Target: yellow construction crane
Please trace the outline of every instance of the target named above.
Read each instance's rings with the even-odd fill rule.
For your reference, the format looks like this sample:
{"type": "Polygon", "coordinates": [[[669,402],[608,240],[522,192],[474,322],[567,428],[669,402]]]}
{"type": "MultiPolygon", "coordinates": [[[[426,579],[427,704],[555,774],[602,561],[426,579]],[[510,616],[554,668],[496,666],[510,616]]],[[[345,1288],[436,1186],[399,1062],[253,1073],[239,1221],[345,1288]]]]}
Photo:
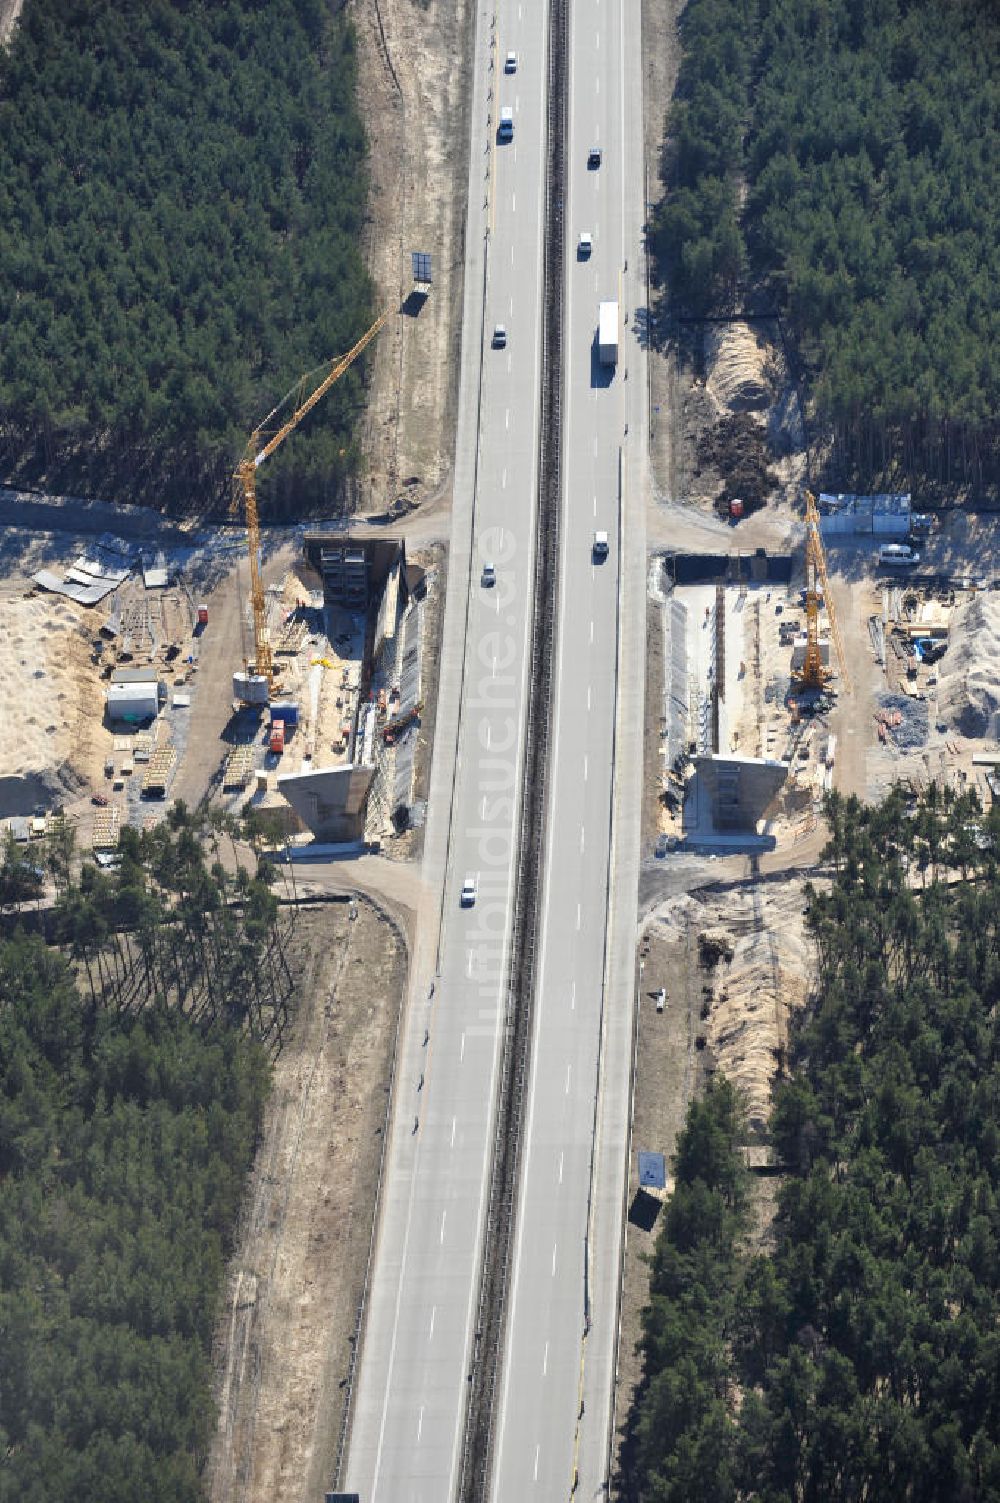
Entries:
{"type": "Polygon", "coordinates": [[[386,310],[375,322],[347,354],[337,359],[309,395],[303,399],[303,392],[315,373],[304,376],[250,436],[244,456],[237,469],[235,477],[239,484],[234,505],[242,498],[248,538],[255,656],[253,665],[245,664],[247,680],[241,696],[252,702],[258,702],[249,692],[249,676],[265,680],[268,697],[274,685],[273,660],[267,625],[265,597],[260,568],[260,533],[255,480],[257,468],[267,459],[362,353],[384,324],[391,310],[386,310]],[[294,393],[295,407],[290,417],[268,436],[269,428],[276,416],[287,404],[294,393]]]}
{"type": "Polygon", "coordinates": [[[806,490],[806,615],[807,641],[804,662],[797,676],[799,687],[811,690],[822,690],[832,675],[831,670],[823,664],[819,640],[819,608],[821,587],[839,667],[841,686],[849,693],[852,687],[830,588],[815,496],[806,490]]]}

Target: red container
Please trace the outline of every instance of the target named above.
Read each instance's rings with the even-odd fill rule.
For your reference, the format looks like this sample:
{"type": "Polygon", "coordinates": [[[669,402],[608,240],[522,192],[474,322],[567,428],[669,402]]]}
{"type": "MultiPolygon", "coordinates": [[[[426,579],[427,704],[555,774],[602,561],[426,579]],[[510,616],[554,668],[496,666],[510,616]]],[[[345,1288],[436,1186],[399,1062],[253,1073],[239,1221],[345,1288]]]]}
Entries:
{"type": "Polygon", "coordinates": [[[729,516],[735,519],[742,518],[744,514],[744,501],[740,498],[732,498],[729,504],[729,516]]]}
{"type": "Polygon", "coordinates": [[[203,626],[208,624],[208,609],[206,605],[200,605],[197,612],[198,624],[203,626]]]}
{"type": "Polygon", "coordinates": [[[276,720],[271,722],[269,747],[272,753],[278,755],[283,752],[285,741],[285,728],[283,720],[276,720]]]}

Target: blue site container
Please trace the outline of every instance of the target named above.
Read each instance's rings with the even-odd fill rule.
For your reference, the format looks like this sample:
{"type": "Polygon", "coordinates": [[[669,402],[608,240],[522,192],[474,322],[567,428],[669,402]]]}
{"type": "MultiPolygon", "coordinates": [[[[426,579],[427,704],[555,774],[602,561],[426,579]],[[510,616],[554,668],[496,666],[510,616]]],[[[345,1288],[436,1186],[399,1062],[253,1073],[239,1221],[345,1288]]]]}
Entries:
{"type": "Polygon", "coordinates": [[[279,719],[284,721],[286,727],[297,727],[299,716],[299,706],[294,702],[281,701],[270,703],[270,717],[272,721],[279,719]]]}

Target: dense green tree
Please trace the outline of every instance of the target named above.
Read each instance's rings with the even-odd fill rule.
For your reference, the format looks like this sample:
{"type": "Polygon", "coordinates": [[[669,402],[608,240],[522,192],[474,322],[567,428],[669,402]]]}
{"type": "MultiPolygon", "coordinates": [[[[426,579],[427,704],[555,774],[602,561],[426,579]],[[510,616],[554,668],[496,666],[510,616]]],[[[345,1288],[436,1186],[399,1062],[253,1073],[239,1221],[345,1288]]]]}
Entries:
{"type": "Polygon", "coordinates": [[[246,881],[235,912],[228,878],[221,888],[210,880],[190,816],[176,809],[172,829],[124,836],[121,869],[103,874],[85,865],[79,881],[68,880],[59,899],[57,931],[67,951],[17,933],[0,945],[0,1500],[78,1499],[194,1503],[203,1497],[201,1478],[212,1426],[210,1351],[224,1267],[257,1137],[269,1080],[268,1055],[258,1039],[246,958],[251,945],[266,952],[276,920],[274,900],[264,884],[246,881]],[[227,969],[208,943],[193,947],[185,937],[195,922],[195,904],[200,914],[227,915],[226,941],[241,957],[242,970],[227,969]],[[176,971],[198,996],[210,981],[216,1005],[195,1015],[160,1000],[176,971]],[[153,955],[132,955],[129,938],[136,932],[153,955]]]}
{"type": "MultiPolygon", "coordinates": [[[[349,349],[371,320],[371,292],[358,246],[366,194],[364,133],[356,110],[354,40],[349,24],[316,0],[234,0],[189,4],[181,0],[27,0],[9,50],[0,52],[0,459],[8,477],[42,477],[65,488],[184,505],[223,496],[249,432],[306,371],[349,349]]],[[[364,380],[360,366],[346,375],[262,476],[261,502],[274,511],[335,500],[357,459],[352,434],[364,380]]]]}
{"type": "Polygon", "coordinates": [[[715,1093],[692,1109],[677,1152],[677,1182],[657,1245],[645,1329],[647,1381],[635,1424],[639,1465],[637,1497],[760,1498],[768,1503],[875,1498],[919,1503],[1000,1498],[1000,1040],[997,1008],[1000,914],[995,815],[983,816],[974,797],[931,788],[915,803],[898,791],[879,806],[833,796],[827,806],[832,886],[810,894],[809,921],[820,961],[816,995],[793,1034],[789,1077],[778,1083],[771,1127],[775,1154],[785,1169],[771,1245],[764,1256],[746,1250],[744,1188],[736,1146],[739,1117],[727,1118],[715,1093]]]}
{"type": "Polygon", "coordinates": [[[996,354],[1000,311],[994,291],[1000,272],[1000,105],[995,64],[1000,44],[997,8],[972,0],[881,0],[877,3],[830,5],[827,0],[689,0],[680,22],[684,54],[667,128],[663,165],[665,194],[653,217],[653,243],[673,311],[698,315],[728,311],[745,302],[784,313],[803,368],[810,374],[815,415],[835,440],[834,478],[868,484],[936,483],[950,489],[1000,484],[1000,361],[996,354]]]}

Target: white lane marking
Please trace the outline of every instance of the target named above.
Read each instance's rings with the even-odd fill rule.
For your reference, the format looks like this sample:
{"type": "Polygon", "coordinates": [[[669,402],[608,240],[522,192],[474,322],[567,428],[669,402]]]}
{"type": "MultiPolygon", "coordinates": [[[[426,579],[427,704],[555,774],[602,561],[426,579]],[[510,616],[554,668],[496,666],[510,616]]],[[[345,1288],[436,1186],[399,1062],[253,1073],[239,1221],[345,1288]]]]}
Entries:
{"type": "Polygon", "coordinates": [[[453,1117],[450,1146],[454,1147],[457,1123],[457,1118],[453,1117]]]}
{"type": "Polygon", "coordinates": [[[481,817],[485,822],[486,816],[486,812],[487,800],[485,794],[482,801],[481,811],[481,817]]]}
{"type": "Polygon", "coordinates": [[[590,712],[592,705],[592,688],[588,684],[587,695],[587,708],[590,712]]]}
{"type": "Polygon", "coordinates": [[[543,1376],[547,1376],[547,1366],[549,1347],[549,1343],[547,1340],[544,1347],[543,1362],[543,1369],[542,1367],[543,1376]]]}
{"type": "Polygon", "coordinates": [[[585,844],[585,831],[583,826],[581,826],[580,841],[580,851],[583,855],[585,844]]]}
{"type": "Polygon", "coordinates": [[[555,1276],[557,1257],[557,1244],[554,1243],[552,1257],[552,1276],[555,1276]]]}
{"type": "Polygon", "coordinates": [[[465,1045],[466,1035],[464,1031],[461,1038],[460,1060],[464,1060],[465,1045]]]}
{"type": "Polygon", "coordinates": [[[582,911],[581,906],[578,902],[576,927],[579,932],[581,927],[582,911]]]}
{"type": "Polygon", "coordinates": [[[564,1157],[564,1153],[562,1150],[560,1153],[558,1177],[560,1185],[563,1181],[564,1157]]]}
{"type": "Polygon", "coordinates": [[[502,488],[506,488],[507,482],[507,471],[505,467],[502,472],[502,488]]]}
{"type": "Polygon", "coordinates": [[[594,639],[594,623],[592,619],[590,625],[590,642],[593,643],[594,639]]]}
{"type": "Polygon", "coordinates": [[[496,672],[497,660],[495,656],[492,661],[491,677],[496,678],[496,672]]]}
{"type": "Polygon", "coordinates": [[[487,722],[486,729],[486,748],[490,750],[491,744],[491,727],[487,722]]]}
{"type": "MultiPolygon", "coordinates": [[[[392,1338],[390,1347],[388,1375],[384,1393],[372,1489],[374,1493],[377,1488],[381,1467],[389,1400],[391,1390],[396,1353],[399,1325],[399,1318],[404,1286],[404,1279],[401,1274],[397,1285],[392,1338]]],[[[408,1207],[402,1252],[401,1268],[405,1271],[412,1220],[413,1202],[412,1193],[408,1207]]],[[[411,1179],[411,1193],[415,1179],[411,1179]]]]}
{"type": "Polygon", "coordinates": [[[512,267],[514,264],[514,248],[512,245],[511,252],[511,261],[512,267]]]}
{"type": "Polygon", "coordinates": [[[423,1404],[420,1408],[418,1419],[417,1438],[418,1443],[420,1442],[422,1429],[422,1425],[424,1410],[423,1404]]]}
{"type": "Polygon", "coordinates": [[[510,413],[509,409],[505,409],[505,428],[509,430],[510,418],[510,413]]]}
{"type": "Polygon", "coordinates": [[[471,948],[468,952],[467,961],[467,976],[471,978],[472,974],[474,957],[474,952],[471,948]]]}
{"type": "Polygon", "coordinates": [[[429,1340],[433,1339],[436,1315],[436,1304],[432,1309],[429,1330],[429,1340]]]}
{"type": "Polygon", "coordinates": [[[538,1477],[539,1459],[540,1445],[536,1445],[536,1448],[534,1462],[534,1480],[537,1481],[538,1477]]]}
{"type": "Polygon", "coordinates": [[[571,1010],[575,1010],[576,988],[575,980],[571,985],[571,1010]]]}
{"type": "Polygon", "coordinates": [[[447,1212],[446,1209],[442,1212],[442,1217],[439,1238],[439,1242],[443,1245],[447,1212]]]}
{"type": "Polygon", "coordinates": [[[586,754],[584,757],[584,781],[587,781],[588,776],[589,764],[589,759],[586,754]]]}
{"type": "Polygon", "coordinates": [[[569,1094],[570,1086],[572,1065],[567,1063],[565,1094],[569,1094]]]}
{"type": "Polygon", "coordinates": [[[512,192],[512,197],[511,204],[512,212],[516,212],[516,193],[512,192]]]}
{"type": "Polygon", "coordinates": [[[597,498],[595,494],[593,502],[593,513],[596,518],[597,515],[597,498]]]}

